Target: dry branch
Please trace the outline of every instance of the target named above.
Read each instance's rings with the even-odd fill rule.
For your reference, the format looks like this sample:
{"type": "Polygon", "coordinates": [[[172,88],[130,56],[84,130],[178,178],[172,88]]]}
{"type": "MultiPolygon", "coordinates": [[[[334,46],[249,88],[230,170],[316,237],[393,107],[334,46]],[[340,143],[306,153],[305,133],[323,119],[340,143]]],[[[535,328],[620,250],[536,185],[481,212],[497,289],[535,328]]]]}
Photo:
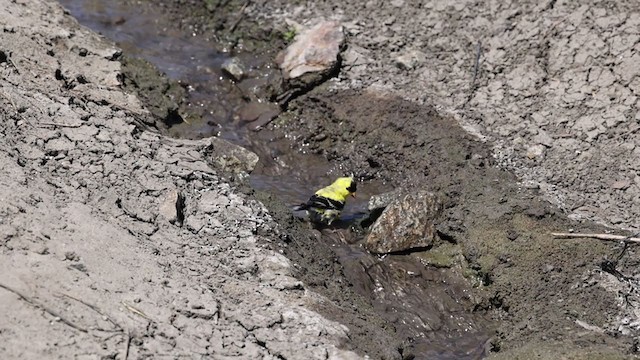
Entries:
{"type": "Polygon", "coordinates": [[[75,329],[84,333],[88,333],[88,330],[84,328],[79,326],[68,320],[63,317],[55,311],[42,304],[39,303],[32,298],[25,295],[19,291],[1,283],[0,284],[0,288],[3,288],[8,291],[13,293],[19,297],[24,301],[28,303],[37,308],[39,308],[53,316],[55,319],[75,329]]]}
{"type": "Polygon", "coordinates": [[[132,337],[133,336],[129,333],[127,333],[127,337],[125,351],[124,360],[128,360],[130,352],[130,348],[132,337]]]}
{"type": "Polygon", "coordinates": [[[143,312],[140,310],[129,304],[124,301],[121,301],[122,305],[128,310],[133,313],[151,322],[155,322],[155,321],[143,312]]]}
{"type": "Polygon", "coordinates": [[[107,329],[97,328],[96,330],[107,332],[123,332],[123,328],[114,320],[98,307],[83,300],[67,294],[62,293],[58,293],[54,295],[61,297],[65,297],[76,301],[88,307],[93,310],[100,315],[107,321],[113,325],[115,329],[111,330],[107,329]]]}
{"type": "Polygon", "coordinates": [[[38,124],[40,128],[41,127],[48,126],[61,127],[74,128],[78,128],[82,126],[82,124],[66,124],[50,122],[42,122],[38,124]]]}
{"type": "Polygon", "coordinates": [[[609,241],[624,241],[629,242],[640,243],[640,238],[631,236],[625,236],[608,234],[594,233],[552,233],[550,234],[556,238],[561,238],[565,239],[570,238],[590,238],[609,241]]]}

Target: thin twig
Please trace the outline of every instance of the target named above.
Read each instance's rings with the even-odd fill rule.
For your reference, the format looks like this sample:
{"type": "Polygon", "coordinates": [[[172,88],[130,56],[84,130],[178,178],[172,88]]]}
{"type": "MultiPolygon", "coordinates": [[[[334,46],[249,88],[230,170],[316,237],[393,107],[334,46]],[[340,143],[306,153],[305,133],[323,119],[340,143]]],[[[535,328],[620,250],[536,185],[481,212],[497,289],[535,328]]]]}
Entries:
{"type": "Polygon", "coordinates": [[[21,75],[21,72],[19,68],[11,58],[9,58],[8,57],[7,62],[13,66],[18,74],[19,75],[21,75]]]}
{"type": "Polygon", "coordinates": [[[115,328],[114,330],[109,330],[99,328],[95,330],[110,332],[114,331],[118,332],[122,332],[123,328],[103,311],[98,307],[83,300],[67,294],[61,293],[57,293],[56,296],[63,296],[76,301],[88,307],[93,310],[100,315],[107,321],[111,323],[115,328]]]}
{"type": "Polygon", "coordinates": [[[1,283],[0,284],[0,288],[4,288],[4,289],[13,293],[19,297],[26,302],[48,313],[52,316],[57,320],[75,329],[84,333],[88,333],[88,330],[81,327],[66,319],[53,310],[44,305],[37,302],[33,299],[25,295],[19,291],[1,283]]]}
{"type": "Polygon", "coordinates": [[[127,335],[126,345],[125,352],[124,360],[127,360],[130,352],[130,347],[132,338],[131,333],[128,332],[127,335]]]}
{"type": "Polygon", "coordinates": [[[82,126],[82,124],[64,124],[49,122],[47,123],[40,123],[37,125],[44,126],[51,126],[62,127],[77,128],[82,126]]]}
{"type": "Polygon", "coordinates": [[[124,305],[126,309],[135,314],[142,317],[151,322],[155,322],[154,320],[150,318],[150,317],[140,310],[127,303],[124,301],[122,301],[123,307],[124,305]]]}
{"type": "Polygon", "coordinates": [[[602,240],[613,241],[622,241],[629,242],[640,243],[640,238],[636,237],[632,237],[617,235],[606,234],[590,233],[551,233],[551,235],[557,238],[590,238],[602,240]]]}
{"type": "Polygon", "coordinates": [[[7,99],[10,103],[14,109],[15,111],[17,108],[12,98],[3,91],[0,93],[0,95],[1,95],[7,99]]]}
{"type": "Polygon", "coordinates": [[[234,32],[236,28],[242,20],[244,17],[244,12],[246,8],[250,3],[252,1],[248,0],[247,0],[241,8],[237,19],[233,24],[231,27],[229,32],[234,32]]]}

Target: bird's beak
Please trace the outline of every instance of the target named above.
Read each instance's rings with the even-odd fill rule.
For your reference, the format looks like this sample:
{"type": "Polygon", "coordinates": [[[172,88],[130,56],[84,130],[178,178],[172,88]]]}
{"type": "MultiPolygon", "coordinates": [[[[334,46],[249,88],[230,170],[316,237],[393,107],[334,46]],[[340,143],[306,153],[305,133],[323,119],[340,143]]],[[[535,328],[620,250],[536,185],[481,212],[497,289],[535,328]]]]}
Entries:
{"type": "Polygon", "coordinates": [[[351,193],[351,196],[354,198],[356,198],[356,193],[351,193]]]}

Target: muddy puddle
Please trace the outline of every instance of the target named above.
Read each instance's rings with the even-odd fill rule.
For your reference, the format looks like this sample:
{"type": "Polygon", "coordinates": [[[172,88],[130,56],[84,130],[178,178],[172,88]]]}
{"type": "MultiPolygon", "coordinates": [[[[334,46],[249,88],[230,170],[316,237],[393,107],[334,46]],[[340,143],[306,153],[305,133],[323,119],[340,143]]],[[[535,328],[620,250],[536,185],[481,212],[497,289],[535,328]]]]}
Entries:
{"type": "MultiPolygon", "coordinates": [[[[145,58],[170,77],[183,83],[188,90],[190,106],[202,117],[202,121],[182,124],[169,130],[173,136],[193,138],[219,136],[249,148],[260,156],[261,162],[251,177],[251,186],[258,190],[268,191],[287,205],[293,205],[305,201],[313,190],[350,171],[327,161],[324,157],[312,154],[304,148],[295,148],[292,141],[277,131],[266,129],[255,133],[233,119],[234,114],[246,101],[242,94],[221,70],[221,65],[230,55],[216,50],[213,45],[202,37],[177,31],[159,9],[145,6],[134,6],[122,1],[96,1],[62,0],[62,4],[83,24],[113,40],[130,56],[145,58]]],[[[482,317],[469,311],[473,302],[468,279],[462,277],[460,269],[440,268],[424,265],[418,255],[375,256],[365,252],[359,244],[360,238],[348,229],[322,232],[322,240],[330,244],[356,292],[368,299],[379,314],[395,327],[397,338],[403,342],[404,356],[412,354],[418,358],[441,359],[475,359],[484,356],[484,346],[491,333],[491,327],[482,317]]],[[[348,203],[343,216],[348,220],[356,220],[365,209],[370,196],[391,190],[393,185],[379,180],[365,182],[359,185],[358,198],[348,203]]],[[[263,63],[267,60],[256,58],[248,62],[263,63]]]]}

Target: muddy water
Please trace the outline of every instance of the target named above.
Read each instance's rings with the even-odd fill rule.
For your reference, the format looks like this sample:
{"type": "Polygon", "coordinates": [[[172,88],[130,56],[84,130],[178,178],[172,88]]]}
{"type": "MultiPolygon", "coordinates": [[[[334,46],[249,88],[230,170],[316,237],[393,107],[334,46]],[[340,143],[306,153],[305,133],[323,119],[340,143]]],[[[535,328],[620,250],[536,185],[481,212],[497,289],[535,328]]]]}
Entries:
{"type": "MultiPolygon", "coordinates": [[[[171,134],[178,137],[195,138],[218,136],[239,144],[257,153],[263,161],[250,180],[256,189],[274,191],[285,203],[296,204],[306,199],[315,188],[325,185],[327,180],[342,174],[339,169],[334,168],[325,160],[317,156],[299,156],[305,153],[304,149],[292,151],[290,141],[269,131],[254,132],[238,121],[233,116],[246,102],[231,80],[221,71],[221,64],[229,58],[229,54],[218,51],[200,33],[185,34],[175,28],[159,9],[132,5],[128,1],[60,0],[61,4],[84,25],[113,40],[130,56],[143,58],[151,62],[171,78],[186,84],[189,90],[189,103],[202,117],[201,121],[181,124],[170,129],[171,134]]],[[[367,184],[360,187],[360,197],[346,206],[345,215],[349,216],[364,209],[369,196],[389,189],[383,184],[367,184]]],[[[263,63],[264,59],[252,59],[245,55],[242,61],[250,67],[263,63]]]]}
{"type": "MultiPolygon", "coordinates": [[[[172,78],[188,84],[190,106],[198,109],[203,118],[200,122],[180,125],[171,129],[172,135],[193,138],[217,135],[247,147],[259,155],[261,162],[251,178],[251,185],[257,189],[269,191],[287,204],[293,205],[305,200],[313,191],[344,172],[321,157],[305,153],[305,149],[292,148],[290,140],[275,132],[267,130],[252,132],[233,120],[233,114],[244,101],[232,82],[223,75],[220,66],[228,55],[215,50],[211,44],[195,34],[185,34],[175,30],[158,9],[128,5],[122,1],[96,1],[62,0],[61,2],[80,22],[114,40],[127,54],[147,59],[172,78]]],[[[358,245],[359,238],[347,230],[342,229],[334,232],[323,233],[323,239],[332,244],[349,280],[354,284],[355,290],[370,300],[378,312],[394,325],[400,338],[404,340],[405,355],[412,353],[418,358],[443,359],[475,359],[483,356],[488,330],[483,320],[468,312],[471,296],[468,292],[468,282],[454,271],[425,267],[417,257],[400,255],[380,257],[370,255],[358,245]]],[[[382,182],[366,182],[359,186],[358,198],[348,203],[344,213],[347,220],[357,218],[365,209],[369,196],[391,190],[390,185],[382,182]]],[[[253,59],[257,64],[264,59],[253,59]]]]}

